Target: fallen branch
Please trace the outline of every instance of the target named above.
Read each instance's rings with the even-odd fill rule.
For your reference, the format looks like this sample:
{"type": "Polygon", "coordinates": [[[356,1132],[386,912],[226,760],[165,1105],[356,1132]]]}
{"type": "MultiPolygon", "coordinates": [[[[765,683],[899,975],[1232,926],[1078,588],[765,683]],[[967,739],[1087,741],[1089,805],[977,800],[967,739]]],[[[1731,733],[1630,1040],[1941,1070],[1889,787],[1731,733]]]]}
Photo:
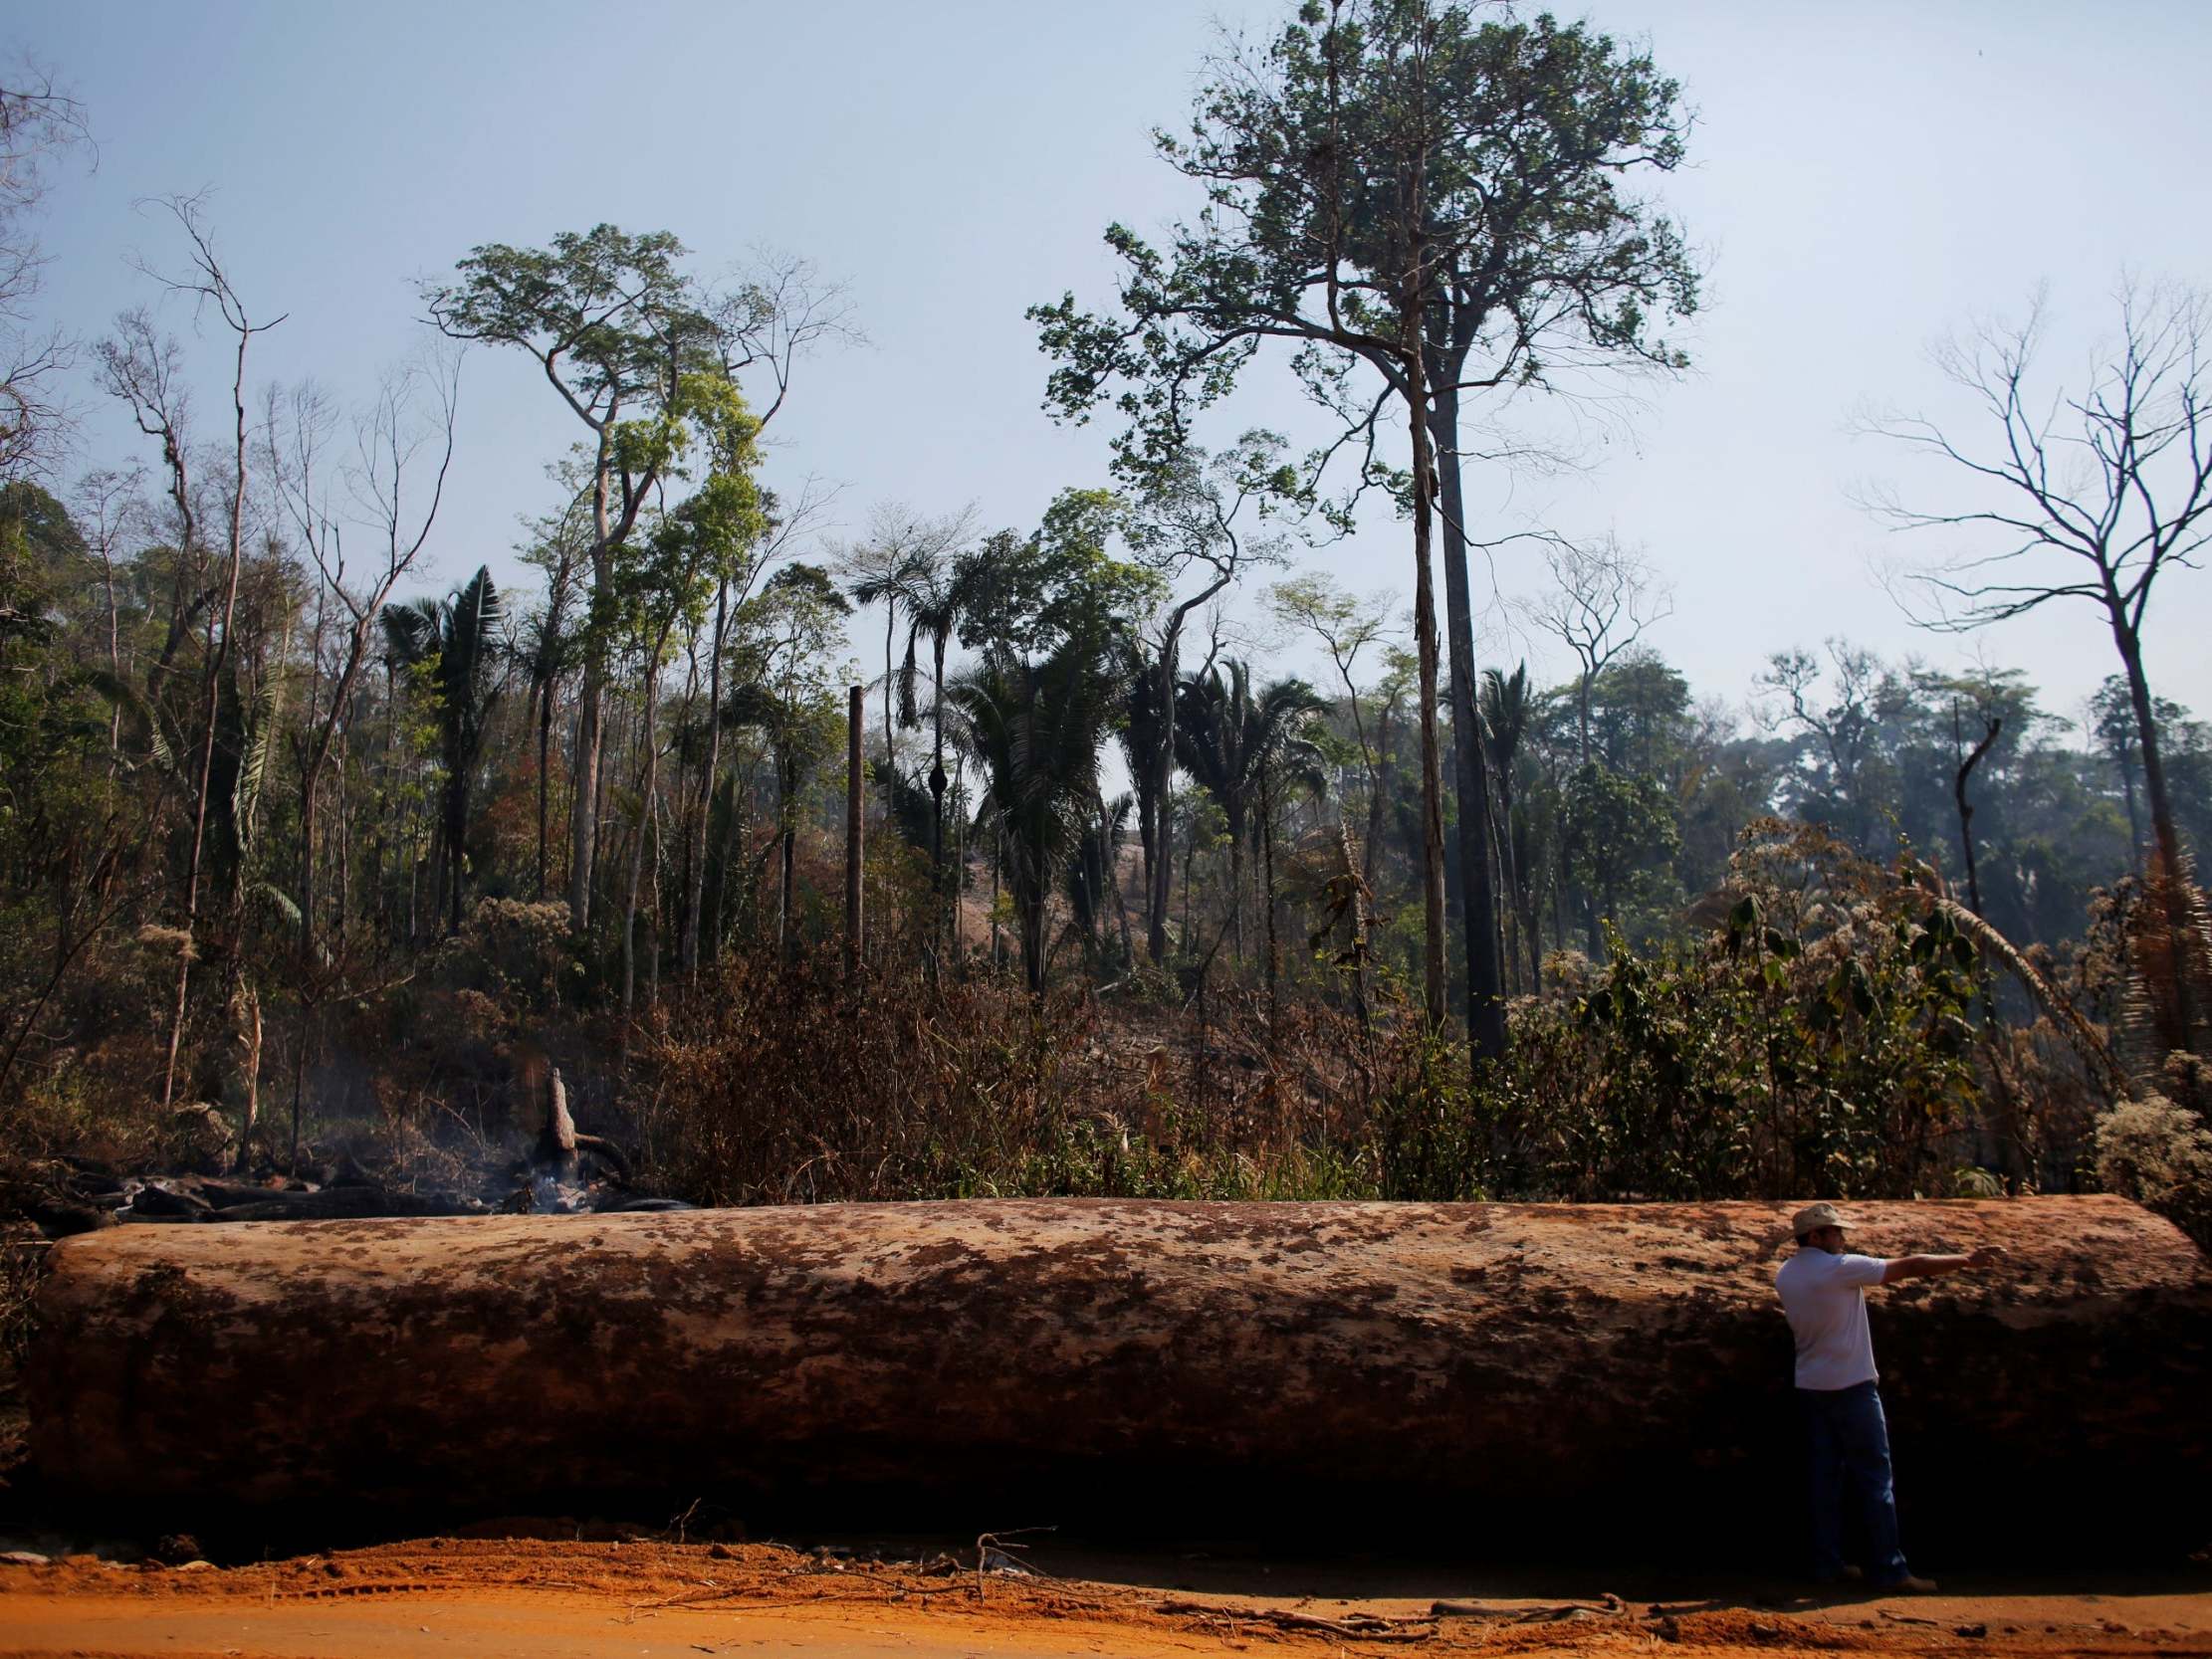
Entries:
{"type": "Polygon", "coordinates": [[[1631,1609],[1621,1596],[1609,1592],[1594,1600],[1572,1600],[1560,1603],[1518,1607],[1472,1600],[1454,1599],[1438,1600],[1433,1603],[1431,1612],[1434,1617],[1493,1618],[1518,1622],[1544,1622],[1573,1618],[1584,1614],[1608,1617],[1629,1617],[1631,1609]]]}
{"type": "Polygon", "coordinates": [[[1172,1599],[1155,1605],[1154,1612],[1168,1616],[1196,1617],[1225,1623],[1254,1623],[1287,1630],[1314,1630],[1352,1639],[1390,1641],[1422,1641],[1437,1635],[1435,1618],[1419,1615],[1397,1617],[1355,1612],[1334,1619],[1287,1609],[1223,1606],[1188,1600],[1172,1599]]]}

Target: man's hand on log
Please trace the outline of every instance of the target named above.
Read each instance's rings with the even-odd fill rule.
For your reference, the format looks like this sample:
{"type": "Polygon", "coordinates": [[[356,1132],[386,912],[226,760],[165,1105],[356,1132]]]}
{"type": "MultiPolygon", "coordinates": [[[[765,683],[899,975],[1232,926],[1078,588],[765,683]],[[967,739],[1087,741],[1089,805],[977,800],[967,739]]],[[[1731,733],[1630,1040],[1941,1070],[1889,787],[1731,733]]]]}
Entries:
{"type": "Polygon", "coordinates": [[[1889,1259],[1880,1282],[1885,1285],[1915,1278],[1942,1276],[1963,1271],[1985,1270],[2009,1258],[2009,1253],[2004,1247],[1991,1245],[1980,1248],[1970,1254],[1916,1255],[1889,1259]]]}

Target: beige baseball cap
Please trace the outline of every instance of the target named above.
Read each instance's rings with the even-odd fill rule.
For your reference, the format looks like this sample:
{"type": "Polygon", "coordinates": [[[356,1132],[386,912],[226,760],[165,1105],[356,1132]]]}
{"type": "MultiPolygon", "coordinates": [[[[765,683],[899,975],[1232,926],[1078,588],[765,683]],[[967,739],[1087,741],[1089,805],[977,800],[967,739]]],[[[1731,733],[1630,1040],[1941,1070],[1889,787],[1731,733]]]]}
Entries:
{"type": "Polygon", "coordinates": [[[1829,1227],[1849,1229],[1855,1225],[1854,1221],[1845,1215],[1832,1203],[1820,1202],[1802,1209],[1793,1216],[1791,1224],[1793,1235],[1800,1237],[1817,1230],[1829,1227]]]}

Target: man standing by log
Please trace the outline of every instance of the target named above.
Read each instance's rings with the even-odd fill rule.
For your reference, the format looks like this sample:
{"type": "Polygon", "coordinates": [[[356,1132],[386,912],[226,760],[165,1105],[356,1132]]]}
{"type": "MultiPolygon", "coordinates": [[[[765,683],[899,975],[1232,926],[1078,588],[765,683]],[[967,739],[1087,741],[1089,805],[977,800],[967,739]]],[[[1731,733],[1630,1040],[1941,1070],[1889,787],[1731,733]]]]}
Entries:
{"type": "Polygon", "coordinates": [[[1866,1578],[1879,1588],[1928,1592],[1936,1585],[1911,1573],[1899,1544],[1888,1443],[1866,1308],[1866,1289],[1911,1279],[1988,1268],[2008,1254],[1994,1245],[1966,1255],[1914,1255],[1890,1260],[1846,1252],[1846,1230],[1852,1223],[1831,1203],[1817,1203],[1797,1212],[1791,1223],[1799,1250],[1776,1274],[1776,1288],[1796,1341],[1795,1379],[1810,1444],[1814,1573],[1819,1582],[1866,1578]],[[1843,1530],[1847,1490],[1862,1519],[1868,1557],[1865,1569],[1845,1563],[1843,1530]]]}

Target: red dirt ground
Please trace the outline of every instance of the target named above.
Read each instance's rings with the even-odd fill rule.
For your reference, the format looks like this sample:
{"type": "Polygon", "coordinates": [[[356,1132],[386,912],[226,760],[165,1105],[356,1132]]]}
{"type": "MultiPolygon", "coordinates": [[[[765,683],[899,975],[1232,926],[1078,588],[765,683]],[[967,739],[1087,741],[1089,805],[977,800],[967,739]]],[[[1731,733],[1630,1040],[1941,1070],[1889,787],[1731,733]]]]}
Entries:
{"type": "Polygon", "coordinates": [[[1035,1552],[1031,1576],[871,1562],[759,1544],[582,1543],[509,1539],[431,1539],[232,1567],[125,1565],[80,1556],[47,1565],[0,1565],[0,1654],[184,1659],[379,1659],[424,1653],[482,1659],[799,1651],[824,1659],[1010,1659],[1022,1655],[1101,1655],[1122,1659],[1280,1647],[1317,1653],[1480,1650],[1504,1654],[1570,1653],[1599,1659],[1679,1651],[1722,1654],[2212,1655],[2212,1576],[2202,1570],[2150,1584],[2101,1580],[2092,1587],[1970,1581],[1927,1597],[1763,1601],[1759,1585],[1608,1604],[1598,1573],[1580,1594],[1530,1574],[1508,1579],[1445,1568],[1035,1552]],[[1473,1614],[1433,1616],[1438,1598],[1473,1603],[1473,1614]]]}

